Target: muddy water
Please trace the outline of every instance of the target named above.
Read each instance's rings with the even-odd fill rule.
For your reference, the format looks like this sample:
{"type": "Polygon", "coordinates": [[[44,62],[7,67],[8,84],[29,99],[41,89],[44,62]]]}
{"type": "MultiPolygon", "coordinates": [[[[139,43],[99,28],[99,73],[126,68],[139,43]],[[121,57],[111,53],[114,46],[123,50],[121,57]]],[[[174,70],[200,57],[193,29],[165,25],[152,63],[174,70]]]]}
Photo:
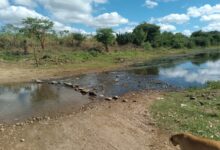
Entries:
{"type": "Polygon", "coordinates": [[[101,73],[95,73],[82,75],[58,80],[62,84],[53,85],[47,83],[37,84],[30,83],[9,85],[0,86],[0,123],[29,118],[35,116],[39,116],[45,114],[53,114],[56,112],[60,112],[68,110],[73,111],[90,102],[89,97],[81,95],[80,93],[75,91],[71,88],[65,87],[62,83],[66,82],[79,85],[88,89],[95,91],[99,95],[112,96],[121,95],[131,91],[135,91],[149,89],[158,89],[162,90],[166,89],[196,87],[205,85],[207,81],[216,81],[220,80],[220,53],[208,53],[206,54],[200,54],[188,57],[179,57],[156,60],[152,62],[143,63],[134,65],[124,70],[101,73]]]}

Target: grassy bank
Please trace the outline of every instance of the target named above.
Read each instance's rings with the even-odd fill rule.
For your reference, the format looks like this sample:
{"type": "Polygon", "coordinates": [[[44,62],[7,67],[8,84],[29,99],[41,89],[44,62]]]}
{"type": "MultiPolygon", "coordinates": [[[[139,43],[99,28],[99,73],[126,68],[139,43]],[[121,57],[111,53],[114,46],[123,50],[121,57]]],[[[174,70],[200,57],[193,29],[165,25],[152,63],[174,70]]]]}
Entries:
{"type": "Polygon", "coordinates": [[[165,94],[164,100],[159,100],[152,106],[151,111],[159,127],[171,130],[173,132],[189,132],[194,134],[203,136],[215,139],[220,140],[220,131],[219,133],[220,125],[220,82],[213,82],[209,83],[207,87],[198,89],[192,89],[182,92],[173,92],[165,94]]]}
{"type": "MultiPolygon", "coordinates": [[[[74,67],[83,69],[88,68],[94,68],[105,67],[105,68],[118,66],[122,64],[130,64],[135,62],[146,61],[158,58],[175,55],[184,54],[188,54],[195,53],[203,51],[204,52],[215,51],[219,48],[215,48],[203,49],[181,49],[177,50],[173,49],[157,49],[145,51],[143,50],[131,50],[113,51],[109,53],[100,53],[96,51],[79,51],[57,50],[48,50],[42,51],[37,54],[37,58],[40,64],[40,68],[55,68],[61,66],[65,68],[74,68],[74,67]]],[[[19,64],[28,67],[35,68],[35,61],[33,53],[31,53],[28,55],[24,55],[20,53],[9,51],[0,51],[0,61],[6,63],[19,64]]]]}

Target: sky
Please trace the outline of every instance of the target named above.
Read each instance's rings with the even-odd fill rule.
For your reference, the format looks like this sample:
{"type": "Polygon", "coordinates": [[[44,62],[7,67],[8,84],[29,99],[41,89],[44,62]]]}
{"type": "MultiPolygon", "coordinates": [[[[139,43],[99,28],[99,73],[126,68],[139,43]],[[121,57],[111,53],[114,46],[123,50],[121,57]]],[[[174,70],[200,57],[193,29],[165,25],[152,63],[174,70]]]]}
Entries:
{"type": "Polygon", "coordinates": [[[48,19],[54,22],[54,30],[59,31],[68,30],[72,32],[90,33],[94,33],[97,28],[103,28],[108,27],[112,28],[117,32],[123,33],[126,32],[131,32],[137,24],[144,22],[156,24],[161,27],[161,31],[180,32],[186,35],[189,35],[193,32],[199,30],[207,31],[216,30],[220,31],[220,0],[0,0],[0,26],[8,24],[20,25],[22,20],[27,17],[33,17],[45,19],[48,19]]]}

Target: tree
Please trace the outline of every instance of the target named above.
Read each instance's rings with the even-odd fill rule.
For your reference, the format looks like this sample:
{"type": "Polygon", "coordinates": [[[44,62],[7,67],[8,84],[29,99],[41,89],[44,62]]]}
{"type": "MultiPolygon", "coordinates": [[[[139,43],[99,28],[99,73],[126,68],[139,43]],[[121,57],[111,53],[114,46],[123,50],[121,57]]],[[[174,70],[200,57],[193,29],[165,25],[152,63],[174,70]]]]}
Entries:
{"type": "Polygon", "coordinates": [[[174,36],[173,40],[172,41],[172,48],[174,48],[178,49],[183,48],[187,46],[188,39],[189,38],[181,33],[176,33],[174,36]]]}
{"type": "Polygon", "coordinates": [[[133,30],[141,30],[147,35],[145,41],[146,42],[150,42],[152,46],[156,47],[158,40],[158,39],[160,35],[160,27],[156,25],[147,23],[143,23],[139,25],[133,30]]]}
{"type": "Polygon", "coordinates": [[[208,32],[204,32],[200,30],[200,31],[193,32],[191,36],[191,40],[194,42],[196,46],[205,47],[209,46],[211,43],[211,36],[208,32]]]}
{"type": "Polygon", "coordinates": [[[95,36],[98,42],[100,42],[105,46],[105,50],[108,52],[109,52],[109,48],[108,46],[114,42],[115,38],[114,33],[113,35],[113,30],[110,28],[104,28],[102,29],[98,29],[97,32],[96,36],[95,36]]]}
{"type": "Polygon", "coordinates": [[[133,43],[139,46],[141,46],[145,41],[147,36],[147,32],[146,34],[142,29],[134,29],[133,34],[134,38],[133,43]]]}
{"type": "Polygon", "coordinates": [[[83,34],[79,33],[73,33],[72,35],[74,40],[77,41],[77,46],[80,46],[81,44],[86,38],[83,34]]]}
{"type": "Polygon", "coordinates": [[[27,17],[29,18],[24,19],[22,22],[22,24],[25,26],[21,29],[22,30],[20,31],[24,33],[30,37],[34,37],[40,41],[41,47],[44,51],[45,47],[45,41],[47,33],[51,32],[54,24],[52,21],[46,19],[42,19],[27,17]]]}
{"type": "Polygon", "coordinates": [[[171,32],[162,32],[159,39],[159,45],[163,47],[171,47],[172,46],[172,42],[174,38],[174,34],[171,32]]]}
{"type": "Polygon", "coordinates": [[[134,37],[132,33],[128,33],[120,34],[120,33],[116,35],[116,40],[119,45],[124,45],[129,43],[133,43],[134,37]]]}

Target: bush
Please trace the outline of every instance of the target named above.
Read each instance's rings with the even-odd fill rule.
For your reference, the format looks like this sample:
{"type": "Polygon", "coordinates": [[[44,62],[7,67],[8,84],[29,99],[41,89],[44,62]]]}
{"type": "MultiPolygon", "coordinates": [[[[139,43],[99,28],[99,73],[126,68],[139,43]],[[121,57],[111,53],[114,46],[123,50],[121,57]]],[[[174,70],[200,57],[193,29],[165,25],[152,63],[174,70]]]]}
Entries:
{"type": "Polygon", "coordinates": [[[151,44],[149,42],[145,42],[147,43],[144,43],[144,49],[147,50],[151,50],[152,48],[151,44]]]}
{"type": "Polygon", "coordinates": [[[102,51],[100,49],[96,48],[90,48],[88,51],[90,55],[94,56],[92,57],[97,57],[98,55],[102,53],[102,51]]]}
{"type": "Polygon", "coordinates": [[[125,45],[131,43],[133,43],[134,37],[132,33],[126,33],[122,34],[117,34],[116,37],[117,35],[116,40],[119,45],[125,45]]]}

